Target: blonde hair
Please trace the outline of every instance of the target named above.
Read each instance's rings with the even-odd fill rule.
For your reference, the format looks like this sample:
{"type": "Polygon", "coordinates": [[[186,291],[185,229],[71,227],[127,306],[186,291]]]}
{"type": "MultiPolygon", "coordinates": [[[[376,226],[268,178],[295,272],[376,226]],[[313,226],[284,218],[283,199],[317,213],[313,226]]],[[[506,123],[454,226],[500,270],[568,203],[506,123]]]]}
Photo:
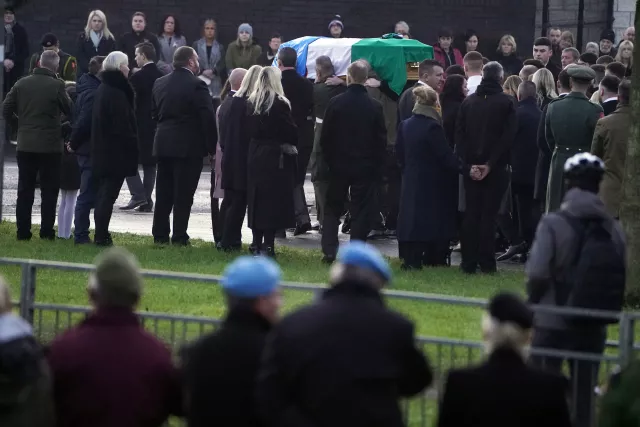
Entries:
{"type": "Polygon", "coordinates": [[[275,67],[265,67],[261,70],[248,101],[253,107],[253,115],[265,114],[269,112],[277,98],[282,100],[290,107],[290,101],[285,97],[281,81],[281,71],[275,67]]]}
{"type": "Polygon", "coordinates": [[[431,107],[436,107],[438,104],[438,95],[436,91],[432,88],[427,85],[420,85],[413,89],[412,92],[415,98],[416,104],[425,105],[431,107]]]}
{"type": "Polygon", "coordinates": [[[515,323],[509,322],[502,322],[485,313],[482,319],[482,326],[483,340],[486,354],[491,355],[497,348],[507,348],[515,351],[521,355],[523,359],[527,359],[529,354],[529,344],[531,336],[531,330],[524,329],[515,323]]]}
{"type": "Polygon", "coordinates": [[[629,68],[633,68],[633,55],[634,45],[631,41],[625,40],[626,41],[622,41],[618,47],[618,50],[616,55],[615,60],[616,61],[621,63],[629,68]],[[629,63],[628,65],[623,62],[622,55],[622,50],[625,48],[630,48],[632,53],[630,57],[629,58],[629,63]]]}
{"type": "Polygon", "coordinates": [[[12,311],[12,306],[10,293],[8,285],[3,276],[0,276],[0,315],[12,311]]]}
{"type": "Polygon", "coordinates": [[[517,97],[519,85],[522,83],[522,79],[518,76],[516,75],[512,75],[507,78],[503,84],[503,91],[515,97],[517,97]]]}
{"type": "Polygon", "coordinates": [[[86,26],[84,30],[86,38],[89,39],[91,30],[91,23],[92,19],[96,16],[102,20],[103,24],[103,28],[102,33],[106,39],[114,39],[113,34],[109,31],[108,26],[106,15],[100,10],[94,10],[89,13],[86,26]]]}
{"type": "Polygon", "coordinates": [[[517,45],[515,39],[512,35],[508,34],[506,34],[500,39],[497,50],[498,52],[502,52],[501,49],[502,44],[506,43],[512,45],[512,54],[514,54],[517,50],[517,45]]]}
{"type": "Polygon", "coordinates": [[[120,51],[116,51],[109,53],[103,62],[102,69],[106,71],[120,71],[120,67],[123,65],[128,65],[129,61],[127,55],[120,51]]]}
{"type": "Polygon", "coordinates": [[[535,84],[537,91],[537,97],[539,105],[541,105],[544,99],[547,98],[554,99],[558,97],[556,90],[556,86],[554,80],[553,74],[546,68],[542,68],[535,72],[531,80],[535,84]]]}
{"type": "Polygon", "coordinates": [[[242,81],[242,83],[239,89],[234,96],[237,97],[242,97],[250,95],[253,91],[255,84],[258,79],[260,73],[264,67],[258,65],[254,65],[248,69],[242,81]]]}

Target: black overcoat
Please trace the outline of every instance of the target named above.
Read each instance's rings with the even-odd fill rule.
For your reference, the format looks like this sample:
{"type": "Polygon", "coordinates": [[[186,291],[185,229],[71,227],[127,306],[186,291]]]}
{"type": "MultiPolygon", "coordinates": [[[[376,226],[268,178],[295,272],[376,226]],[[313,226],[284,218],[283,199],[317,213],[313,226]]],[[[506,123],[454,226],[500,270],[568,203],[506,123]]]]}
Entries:
{"type": "Polygon", "coordinates": [[[248,179],[247,183],[248,211],[248,224],[250,228],[257,230],[277,230],[295,226],[293,192],[297,161],[296,156],[282,153],[282,144],[296,145],[298,141],[297,130],[292,118],[290,108],[285,101],[277,98],[268,114],[253,115],[252,108],[249,103],[249,114],[251,134],[251,140],[248,153],[248,179]]]}
{"type": "Polygon", "coordinates": [[[189,427],[259,427],[264,425],[257,415],[254,400],[254,392],[262,354],[268,333],[271,327],[266,319],[254,312],[241,308],[235,308],[229,313],[218,331],[201,339],[191,348],[186,351],[183,371],[188,400],[186,411],[189,427]]]}
{"type": "Polygon", "coordinates": [[[538,129],[542,113],[538,107],[535,98],[529,98],[519,102],[516,114],[518,124],[516,136],[511,150],[512,182],[515,183],[534,187],[536,171],[538,160],[539,150],[537,145],[538,129]]]}
{"type": "Polygon", "coordinates": [[[440,407],[437,427],[537,427],[541,426],[552,427],[571,427],[571,423],[567,402],[568,380],[556,374],[539,371],[526,366],[521,356],[510,350],[497,349],[490,357],[488,361],[481,366],[458,370],[454,370],[449,373],[440,407]]]}
{"type": "Polygon", "coordinates": [[[397,231],[398,241],[407,242],[448,242],[455,237],[456,227],[458,175],[463,169],[447,140],[442,125],[434,118],[419,114],[415,114],[409,119],[401,123],[398,128],[396,151],[402,171],[402,183],[397,231]]]}
{"type": "MultiPolygon", "coordinates": [[[[62,125],[63,140],[65,143],[64,151],[62,157],[60,184],[60,190],[79,190],[80,186],[80,172],[76,155],[68,151],[66,146],[66,142],[69,141],[72,130],[72,123],[75,121],[74,108],[72,108],[70,114],[63,118],[63,127],[62,125]]],[[[66,87],[67,93],[74,104],[77,100],[76,85],[66,87]]]]}
{"type": "Polygon", "coordinates": [[[152,92],[153,86],[156,80],[164,75],[153,62],[143,66],[143,67],[130,78],[136,97],[135,105],[139,148],[139,163],[146,166],[150,165],[154,165],[156,161],[152,154],[155,134],[156,130],[156,122],[152,117],[152,92]]]}
{"type": "Polygon", "coordinates": [[[96,91],[92,114],[91,153],[94,177],[101,178],[107,177],[117,179],[136,175],[138,171],[138,148],[136,122],[134,107],[134,92],[126,77],[119,71],[104,71],[101,76],[103,82],[96,91]]]}
{"type": "Polygon", "coordinates": [[[89,63],[92,58],[96,56],[106,56],[110,53],[116,50],[116,42],[113,36],[108,38],[103,35],[101,38],[97,48],[95,46],[91,38],[86,36],[85,32],[82,32],[78,37],[75,54],[78,69],[77,74],[78,79],[84,74],[89,72],[89,63]]]}
{"type": "Polygon", "coordinates": [[[249,117],[247,113],[247,101],[246,97],[241,97],[229,96],[223,102],[220,107],[218,114],[219,140],[220,146],[223,153],[222,164],[222,188],[238,191],[247,191],[247,168],[249,145],[251,137],[249,126],[249,117]]]}
{"type": "Polygon", "coordinates": [[[399,398],[417,395],[432,382],[432,373],[422,353],[415,346],[414,326],[407,319],[387,308],[379,292],[371,286],[357,282],[342,282],[329,289],[320,301],[288,316],[276,325],[266,344],[261,372],[256,390],[259,410],[271,426],[356,427],[404,427],[399,398]]]}

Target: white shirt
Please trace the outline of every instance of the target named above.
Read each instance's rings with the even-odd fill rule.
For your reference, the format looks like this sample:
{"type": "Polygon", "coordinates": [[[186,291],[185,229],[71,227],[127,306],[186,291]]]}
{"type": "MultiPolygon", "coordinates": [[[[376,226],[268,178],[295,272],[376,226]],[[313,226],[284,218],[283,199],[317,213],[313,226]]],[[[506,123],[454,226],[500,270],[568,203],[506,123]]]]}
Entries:
{"type": "Polygon", "coordinates": [[[470,95],[475,93],[478,87],[482,80],[482,76],[470,76],[467,81],[468,94],[470,95]]]}
{"type": "Polygon", "coordinates": [[[606,99],[602,102],[603,104],[611,101],[618,101],[618,97],[616,96],[612,97],[606,99]]]}

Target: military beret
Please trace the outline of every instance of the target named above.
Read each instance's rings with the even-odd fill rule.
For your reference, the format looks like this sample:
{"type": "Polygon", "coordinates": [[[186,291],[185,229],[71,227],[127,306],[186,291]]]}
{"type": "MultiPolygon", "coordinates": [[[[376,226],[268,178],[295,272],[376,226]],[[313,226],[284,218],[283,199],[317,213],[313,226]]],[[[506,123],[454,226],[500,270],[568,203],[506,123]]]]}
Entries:
{"type": "Polygon", "coordinates": [[[576,67],[570,67],[566,68],[568,75],[572,78],[578,80],[590,81],[596,78],[596,72],[589,67],[581,66],[576,67]]]}
{"type": "Polygon", "coordinates": [[[244,256],[237,259],[233,262],[225,269],[221,283],[224,290],[231,295],[244,298],[256,298],[271,295],[278,286],[281,280],[281,270],[276,262],[268,258],[244,256]]]}
{"type": "Polygon", "coordinates": [[[500,323],[511,323],[515,324],[523,329],[527,330],[533,328],[534,316],[533,312],[521,298],[514,294],[505,292],[497,295],[492,298],[487,308],[490,316],[500,323]]]}

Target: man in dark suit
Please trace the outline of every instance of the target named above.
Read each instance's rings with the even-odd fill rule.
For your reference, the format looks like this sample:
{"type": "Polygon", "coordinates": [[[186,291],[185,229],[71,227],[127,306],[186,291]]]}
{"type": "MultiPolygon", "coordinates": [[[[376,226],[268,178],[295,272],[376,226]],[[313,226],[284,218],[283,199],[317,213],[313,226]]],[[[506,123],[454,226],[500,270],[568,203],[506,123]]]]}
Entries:
{"type": "Polygon", "coordinates": [[[535,173],[538,158],[537,133],[540,120],[542,114],[537,104],[536,93],[536,85],[532,82],[524,82],[519,86],[518,95],[519,104],[516,113],[518,127],[511,152],[511,191],[513,203],[513,220],[516,231],[517,229],[516,239],[510,242],[510,246],[505,254],[501,255],[497,260],[502,261],[510,259],[516,255],[526,253],[528,247],[532,244],[538,215],[534,215],[534,195],[535,173]]]}
{"type": "Polygon", "coordinates": [[[469,177],[464,178],[466,211],[461,234],[462,258],[461,268],[465,273],[474,274],[479,266],[483,273],[496,273],[495,246],[496,220],[502,199],[509,184],[509,176],[508,167],[510,150],[517,130],[516,107],[513,98],[503,93],[502,84],[504,73],[502,66],[496,62],[491,62],[484,66],[482,81],[475,93],[464,100],[461,106],[457,121],[455,140],[457,150],[466,164],[475,165],[487,165],[482,171],[482,180],[474,180],[469,177]]]}
{"type": "Polygon", "coordinates": [[[377,250],[362,242],[352,242],[341,249],[329,289],[318,303],[306,307],[286,317],[275,326],[265,348],[262,368],[256,387],[258,407],[266,425],[331,427],[336,426],[373,426],[400,427],[404,425],[398,399],[415,396],[432,383],[432,373],[422,352],[416,348],[414,327],[411,321],[385,307],[381,291],[390,281],[391,271],[387,263],[377,250]]]}
{"type": "Polygon", "coordinates": [[[173,209],[173,235],[170,242],[180,245],[186,245],[190,242],[187,230],[194,195],[197,188],[203,165],[203,157],[215,152],[217,133],[214,117],[213,104],[206,84],[196,77],[199,70],[198,56],[193,48],[184,46],[176,49],[173,62],[174,72],[155,81],[153,89],[152,114],[157,123],[153,154],[158,160],[156,191],[156,205],[153,223],[153,231],[154,241],[159,244],[168,244],[171,230],[169,217],[173,209]]]}
{"type": "Polygon", "coordinates": [[[615,111],[618,105],[618,91],[621,80],[617,77],[613,75],[606,75],[600,83],[599,88],[601,104],[603,109],[604,115],[607,116],[615,111]]]}
{"type": "Polygon", "coordinates": [[[149,43],[143,43],[136,46],[136,61],[140,70],[129,79],[136,93],[136,117],[138,133],[139,155],[139,163],[143,166],[144,182],[140,177],[139,172],[136,176],[125,178],[132,197],[128,204],[119,209],[123,210],[136,209],[141,212],[153,212],[153,203],[151,196],[155,185],[157,167],[156,162],[152,155],[156,124],[152,117],[152,91],[155,81],[164,75],[156,65],[156,52],[154,46],[149,43]]]}
{"type": "Polygon", "coordinates": [[[541,61],[542,65],[550,71],[554,77],[554,80],[558,81],[557,80],[559,74],[562,69],[559,60],[557,62],[552,59],[554,53],[552,47],[552,42],[546,37],[541,37],[534,40],[533,53],[533,59],[541,61]]]}
{"type": "Polygon", "coordinates": [[[386,154],[386,131],[382,105],[369,96],[364,84],[368,77],[368,65],[360,61],[356,61],[349,66],[347,79],[349,85],[347,91],[331,100],[326,110],[323,123],[320,144],[323,155],[329,170],[329,181],[325,211],[323,220],[322,249],[324,256],[323,262],[332,263],[335,259],[338,247],[338,222],[350,193],[350,211],[352,219],[351,240],[366,240],[371,226],[371,210],[375,205],[375,194],[381,180],[386,154]]]}
{"type": "Polygon", "coordinates": [[[437,427],[467,427],[502,426],[537,427],[539,426],[572,427],[567,401],[568,381],[559,374],[544,372],[528,367],[525,361],[526,355],[525,347],[528,343],[532,332],[534,317],[533,313],[520,298],[510,294],[499,294],[493,298],[483,319],[482,330],[486,348],[489,354],[487,361],[480,366],[453,370],[447,376],[445,389],[438,413],[437,427]]]}
{"type": "Polygon", "coordinates": [[[295,49],[289,47],[281,48],[278,54],[278,65],[282,73],[282,84],[285,95],[291,104],[291,113],[298,130],[298,159],[294,196],[294,203],[296,219],[296,225],[294,236],[306,233],[312,229],[304,191],[304,185],[308,165],[313,148],[314,130],[313,103],[313,84],[307,79],[299,75],[296,70],[297,56],[295,49]]]}
{"type": "Polygon", "coordinates": [[[413,109],[415,105],[415,100],[413,94],[412,89],[420,85],[425,84],[436,90],[439,94],[444,85],[445,79],[445,74],[442,65],[437,60],[424,60],[419,65],[419,80],[412,86],[404,91],[398,102],[398,123],[409,118],[413,115],[413,109]]]}

